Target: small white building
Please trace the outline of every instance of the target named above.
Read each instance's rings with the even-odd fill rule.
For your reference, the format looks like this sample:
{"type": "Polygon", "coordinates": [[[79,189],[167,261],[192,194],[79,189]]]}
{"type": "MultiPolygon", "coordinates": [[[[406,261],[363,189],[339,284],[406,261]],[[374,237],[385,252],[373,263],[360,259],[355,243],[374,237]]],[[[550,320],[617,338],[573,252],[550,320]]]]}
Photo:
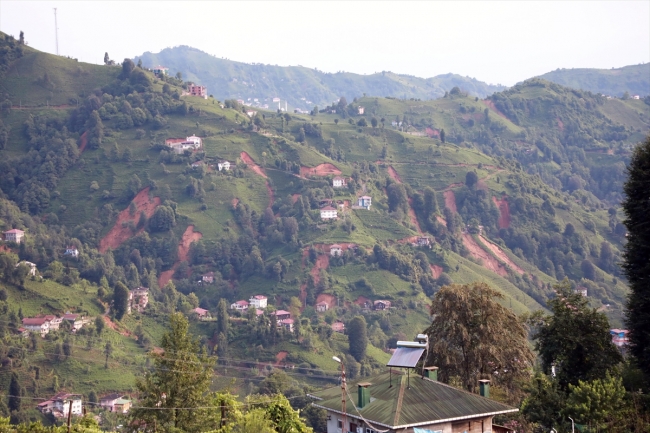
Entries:
{"type": "Polygon", "coordinates": [[[25,233],[24,231],[17,229],[12,229],[7,231],[6,231],[2,234],[4,234],[5,241],[10,242],[12,242],[21,243],[25,233]]]}
{"type": "Polygon", "coordinates": [[[256,308],[263,309],[267,307],[267,297],[262,295],[253,295],[249,300],[249,305],[256,308]]]}
{"type": "Polygon", "coordinates": [[[49,322],[49,329],[53,331],[58,330],[62,322],[63,318],[52,315],[47,315],[43,317],[49,322]]]}
{"type": "Polygon", "coordinates": [[[248,301],[244,300],[239,300],[230,305],[230,309],[231,309],[239,311],[244,311],[248,310],[249,306],[249,305],[248,301]]]}
{"type": "Polygon", "coordinates": [[[368,210],[370,210],[372,198],[369,196],[362,196],[358,198],[358,206],[364,208],[368,210]]]}
{"type": "Polygon", "coordinates": [[[251,110],[246,112],[247,115],[252,118],[253,117],[257,114],[257,111],[256,111],[251,110]]]}
{"type": "Polygon", "coordinates": [[[217,164],[218,170],[219,171],[229,171],[230,169],[230,165],[231,165],[229,161],[227,161],[223,160],[225,161],[221,161],[217,164]]]}
{"type": "Polygon", "coordinates": [[[168,73],[168,68],[163,66],[160,66],[160,65],[153,68],[153,73],[158,76],[161,75],[167,75],[168,73]]]}
{"type": "Polygon", "coordinates": [[[79,254],[79,250],[74,246],[67,246],[65,251],[64,254],[65,256],[69,256],[74,258],[78,258],[79,254]]]}
{"type": "Polygon", "coordinates": [[[133,309],[140,313],[144,311],[148,304],[149,289],[144,287],[139,287],[134,289],[129,292],[129,306],[128,311],[130,314],[133,309]]]}
{"type": "Polygon", "coordinates": [[[316,311],[319,312],[324,312],[328,310],[329,309],[329,305],[328,303],[323,301],[316,304],[316,311]]]}
{"type": "Polygon", "coordinates": [[[359,115],[363,115],[365,111],[365,108],[362,106],[358,106],[358,113],[359,115]]]}
{"type": "Polygon", "coordinates": [[[320,215],[321,219],[325,220],[330,219],[336,219],[338,216],[337,209],[334,208],[330,206],[327,206],[320,209],[320,215]]]}
{"type": "Polygon", "coordinates": [[[335,244],[330,246],[330,255],[333,257],[337,257],[342,255],[343,251],[341,245],[335,244]]]}
{"type": "Polygon", "coordinates": [[[333,178],[333,188],[343,188],[347,186],[345,178],[338,176],[337,176],[333,178]]]}

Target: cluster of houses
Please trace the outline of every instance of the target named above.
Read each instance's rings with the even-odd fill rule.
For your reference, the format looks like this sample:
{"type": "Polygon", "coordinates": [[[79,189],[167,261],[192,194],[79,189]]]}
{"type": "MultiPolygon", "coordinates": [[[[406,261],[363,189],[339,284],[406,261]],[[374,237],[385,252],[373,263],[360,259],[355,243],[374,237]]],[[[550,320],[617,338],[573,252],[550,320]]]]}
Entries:
{"type": "Polygon", "coordinates": [[[22,326],[17,330],[26,337],[30,333],[35,333],[40,334],[42,338],[51,331],[59,330],[61,324],[65,321],[70,324],[71,332],[75,332],[80,329],[86,324],[91,321],[80,314],[67,313],[62,316],[49,315],[23,318],[22,321],[22,326]]]}
{"type": "Polygon", "coordinates": [[[169,138],[165,140],[165,145],[171,149],[175,154],[183,154],[186,150],[193,151],[197,151],[203,148],[202,138],[193,135],[185,138],[169,138]]]}
{"type": "MultiPolygon", "coordinates": [[[[204,99],[208,98],[207,90],[206,86],[197,85],[190,82],[187,86],[187,90],[182,92],[181,96],[195,96],[200,97],[204,99]]],[[[169,68],[159,65],[151,69],[154,74],[159,77],[168,75],[169,68]]]]}
{"type": "MultiPolygon", "coordinates": [[[[268,305],[268,300],[266,296],[262,295],[253,295],[248,301],[242,300],[237,301],[230,305],[230,309],[242,312],[246,311],[250,308],[255,308],[257,317],[264,314],[264,310],[268,305]]],[[[294,320],[291,316],[290,312],[283,310],[278,310],[272,313],[276,318],[277,326],[282,327],[292,333],[294,329],[294,320]]]]}
{"type": "MultiPolygon", "coordinates": [[[[83,398],[81,394],[74,394],[66,392],[60,392],[49,399],[37,405],[37,409],[44,414],[50,414],[57,418],[67,418],[69,414],[79,416],[83,415],[83,398]]],[[[121,393],[112,393],[99,399],[99,407],[108,411],[123,414],[128,413],[132,404],[131,400],[121,393]]]]}

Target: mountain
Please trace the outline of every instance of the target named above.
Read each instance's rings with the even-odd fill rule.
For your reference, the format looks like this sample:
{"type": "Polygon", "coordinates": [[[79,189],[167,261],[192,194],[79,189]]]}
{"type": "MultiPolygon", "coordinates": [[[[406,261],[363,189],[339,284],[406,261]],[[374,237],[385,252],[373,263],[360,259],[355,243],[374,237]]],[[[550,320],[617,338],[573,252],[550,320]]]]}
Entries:
{"type": "Polygon", "coordinates": [[[168,67],[171,75],[181,72],[184,80],[191,81],[207,86],[209,93],[219,100],[236,99],[250,100],[252,106],[257,101],[261,105],[268,104],[270,111],[277,109],[279,103],[273,103],[273,98],[281,98],[283,107],[286,100],[292,112],[295,108],[311,111],[315,105],[321,107],[330,104],[343,96],[350,100],[365,94],[404,98],[431,99],[440,97],[456,86],[471,94],[482,98],[494,92],[505,89],[504,86],[486,84],[475,79],[454,74],[447,74],[425,79],[407,75],[401,75],[386,71],[369,75],[361,75],[347,72],[327,73],[300,66],[281,67],[276,65],[250,64],[215,57],[192,47],[180,46],[165,49],[158,53],[147,52],[134,58],[134,62],[142,61],[143,66],[150,68],[160,65],[168,67]]]}
{"type": "Polygon", "coordinates": [[[428,302],[443,284],[486,281],[503,295],[502,303],[519,314],[544,309],[558,279],[568,278],[576,289],[586,290],[590,304],[605,311],[614,326],[621,326],[627,288],[618,265],[625,238],[618,203],[626,159],[632,146],[650,130],[650,106],[639,100],[609,99],[535,78],[483,100],[454,88],[443,98],[428,101],[367,96],[345,105],[341,101],[309,116],[251,109],[231,100],[182,96],[185,83],[171,76],[160,78],[128,61],[121,66],[97,66],[38,52],[0,33],[0,230],[15,228],[26,231],[25,243],[0,242],[0,387],[6,388],[15,371],[29,396],[48,397],[60,389],[84,393],[128,390],[134,378],[151,369],[144,355],[161,339],[169,312],[180,311],[192,317],[192,331],[219,362],[215,384],[231,386],[242,395],[256,391],[270,370],[283,368],[306,387],[335,382],[339,376],[332,355],[350,354],[347,336],[334,330],[361,314],[367,322],[368,354],[359,362],[346,358],[346,372],[355,377],[382,369],[396,341],[410,338],[430,324],[428,302]],[[77,312],[106,324],[99,333],[93,321],[74,334],[63,332],[25,339],[18,333],[22,317],[77,312]],[[272,326],[279,318],[269,312],[258,316],[254,310],[225,313],[223,305],[265,294],[272,309],[289,311],[295,332],[272,326]],[[149,287],[149,306],[120,318],[117,308],[123,288],[149,287]],[[203,140],[200,151],[175,153],[165,141],[197,135],[203,140]],[[191,312],[197,306],[225,320],[201,321],[191,312]],[[322,220],[321,209],[332,205],[339,213],[337,220],[322,220]],[[39,272],[31,278],[19,261],[34,262],[39,272]],[[79,259],[64,255],[68,245],[79,249],[79,259]],[[345,188],[333,188],[334,175],[346,179],[345,188]],[[371,196],[370,209],[358,205],[361,196],[371,196]],[[232,164],[228,172],[217,169],[225,159],[232,164]]]}
{"type": "Polygon", "coordinates": [[[610,96],[622,97],[626,93],[630,95],[639,95],[643,97],[650,95],[650,63],[626,66],[621,68],[603,69],[587,68],[565,69],[559,69],[539,76],[539,78],[559,84],[563,86],[592,92],[610,96]]]}

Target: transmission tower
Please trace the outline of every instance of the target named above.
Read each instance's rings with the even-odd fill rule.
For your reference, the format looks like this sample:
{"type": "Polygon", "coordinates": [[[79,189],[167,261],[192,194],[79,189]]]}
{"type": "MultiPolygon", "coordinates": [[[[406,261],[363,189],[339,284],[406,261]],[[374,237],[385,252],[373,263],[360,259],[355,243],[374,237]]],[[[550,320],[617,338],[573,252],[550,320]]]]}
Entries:
{"type": "Polygon", "coordinates": [[[57,15],[57,8],[54,8],[55,27],[55,35],[56,51],[56,55],[59,55],[58,42],[58,34],[57,15]]]}

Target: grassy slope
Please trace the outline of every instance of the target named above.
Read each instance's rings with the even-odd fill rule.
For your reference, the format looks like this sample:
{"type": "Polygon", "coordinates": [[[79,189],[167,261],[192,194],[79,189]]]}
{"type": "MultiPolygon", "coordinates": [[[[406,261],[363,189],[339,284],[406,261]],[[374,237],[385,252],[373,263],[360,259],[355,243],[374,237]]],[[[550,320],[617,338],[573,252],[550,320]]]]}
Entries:
{"type": "Polygon", "coordinates": [[[643,64],[639,65],[631,65],[620,68],[604,69],[581,68],[575,69],[560,69],[541,75],[540,78],[565,86],[613,96],[622,96],[626,91],[633,95],[636,94],[644,96],[650,94],[650,64],[643,64]]]}

